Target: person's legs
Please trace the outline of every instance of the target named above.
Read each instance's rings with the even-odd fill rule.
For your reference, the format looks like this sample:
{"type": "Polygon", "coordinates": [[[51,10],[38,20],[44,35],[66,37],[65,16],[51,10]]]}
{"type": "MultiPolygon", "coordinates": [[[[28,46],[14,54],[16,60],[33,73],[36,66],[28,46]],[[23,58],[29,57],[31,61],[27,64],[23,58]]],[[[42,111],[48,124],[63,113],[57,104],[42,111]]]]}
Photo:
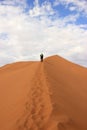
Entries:
{"type": "Polygon", "coordinates": [[[41,60],[43,63],[43,58],[41,60]]]}
{"type": "Polygon", "coordinates": [[[43,62],[43,57],[41,57],[41,62],[43,62]]]}
{"type": "Polygon", "coordinates": [[[42,63],[43,61],[43,55],[40,55],[40,59],[42,63]]]}

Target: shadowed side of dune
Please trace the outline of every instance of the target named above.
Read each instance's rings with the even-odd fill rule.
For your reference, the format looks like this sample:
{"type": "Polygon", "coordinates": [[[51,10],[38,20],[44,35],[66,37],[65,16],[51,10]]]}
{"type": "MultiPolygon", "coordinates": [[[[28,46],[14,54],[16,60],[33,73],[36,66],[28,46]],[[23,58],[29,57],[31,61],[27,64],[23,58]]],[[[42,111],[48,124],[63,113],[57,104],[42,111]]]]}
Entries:
{"type": "MultiPolygon", "coordinates": [[[[49,84],[50,88],[50,92],[53,94],[50,96],[52,103],[52,108],[53,108],[51,116],[53,120],[53,121],[57,122],[54,124],[57,126],[58,130],[82,130],[82,129],[86,130],[87,128],[87,103],[86,105],[87,97],[87,69],[80,66],[72,63],[60,57],[56,56],[53,56],[46,59],[45,58],[44,64],[44,68],[46,75],[46,76],[48,79],[49,84]]],[[[50,123],[49,124],[50,126],[50,123]]]]}

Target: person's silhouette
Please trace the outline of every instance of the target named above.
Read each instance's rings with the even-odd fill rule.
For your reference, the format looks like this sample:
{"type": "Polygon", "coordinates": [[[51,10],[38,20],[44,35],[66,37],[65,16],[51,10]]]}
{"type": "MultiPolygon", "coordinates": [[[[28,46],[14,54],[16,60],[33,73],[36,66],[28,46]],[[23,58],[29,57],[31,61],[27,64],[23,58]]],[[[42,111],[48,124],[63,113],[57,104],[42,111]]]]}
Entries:
{"type": "Polygon", "coordinates": [[[41,62],[43,62],[43,57],[44,57],[42,53],[41,52],[40,57],[41,62]]]}

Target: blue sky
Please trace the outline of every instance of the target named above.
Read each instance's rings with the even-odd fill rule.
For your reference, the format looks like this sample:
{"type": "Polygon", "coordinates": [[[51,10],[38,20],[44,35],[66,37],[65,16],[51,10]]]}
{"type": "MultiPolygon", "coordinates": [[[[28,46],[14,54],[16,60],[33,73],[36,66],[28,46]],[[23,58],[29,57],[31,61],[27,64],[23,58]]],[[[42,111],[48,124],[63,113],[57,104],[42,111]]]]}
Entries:
{"type": "Polygon", "coordinates": [[[61,56],[75,63],[79,64],[83,66],[87,66],[87,35],[87,1],[85,0],[54,0],[0,0],[0,54],[0,66],[10,63],[18,61],[35,60],[39,60],[39,54],[43,52],[45,56],[45,57],[56,54],[61,56]]]}
{"type": "MultiPolygon", "coordinates": [[[[56,2],[53,2],[57,0],[48,0],[48,1],[51,5],[55,12],[59,14],[60,17],[66,17],[64,16],[79,14],[79,16],[77,20],[76,21],[77,24],[87,24],[87,14],[84,15],[84,10],[82,11],[78,11],[78,9],[74,9],[76,6],[72,3],[74,2],[70,2],[66,7],[65,4],[61,3],[61,2],[55,5],[54,3],[56,2]],[[72,7],[74,8],[70,10],[70,7],[72,7]]],[[[27,0],[27,6],[33,8],[34,6],[35,1],[33,0],[27,0]]],[[[40,7],[46,0],[37,0],[40,7]]]]}

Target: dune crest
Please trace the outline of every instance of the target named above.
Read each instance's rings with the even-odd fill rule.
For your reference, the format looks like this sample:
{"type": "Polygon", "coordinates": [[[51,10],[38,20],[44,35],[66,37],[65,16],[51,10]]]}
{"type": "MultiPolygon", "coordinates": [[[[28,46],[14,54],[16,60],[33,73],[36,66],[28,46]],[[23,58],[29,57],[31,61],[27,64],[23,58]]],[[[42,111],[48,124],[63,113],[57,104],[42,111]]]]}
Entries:
{"type": "Polygon", "coordinates": [[[72,63],[58,56],[53,56],[45,59],[43,63],[39,62],[21,62],[8,65],[5,66],[0,68],[0,129],[3,130],[87,130],[87,103],[86,105],[87,97],[87,69],[78,65],[72,63]]]}

